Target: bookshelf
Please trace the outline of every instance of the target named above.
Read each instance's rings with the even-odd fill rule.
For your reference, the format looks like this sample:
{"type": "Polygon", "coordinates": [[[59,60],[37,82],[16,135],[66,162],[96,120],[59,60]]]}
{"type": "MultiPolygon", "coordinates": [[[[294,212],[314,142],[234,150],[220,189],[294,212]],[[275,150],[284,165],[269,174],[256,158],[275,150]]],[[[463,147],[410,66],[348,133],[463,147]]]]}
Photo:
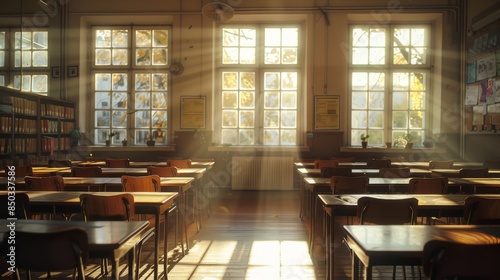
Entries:
{"type": "Polygon", "coordinates": [[[69,149],[70,143],[69,135],[75,124],[75,107],[74,103],[45,96],[28,93],[24,93],[14,90],[8,88],[0,87],[0,158],[2,161],[19,159],[36,158],[42,156],[52,156],[57,153],[61,153],[65,152],[69,149]]]}

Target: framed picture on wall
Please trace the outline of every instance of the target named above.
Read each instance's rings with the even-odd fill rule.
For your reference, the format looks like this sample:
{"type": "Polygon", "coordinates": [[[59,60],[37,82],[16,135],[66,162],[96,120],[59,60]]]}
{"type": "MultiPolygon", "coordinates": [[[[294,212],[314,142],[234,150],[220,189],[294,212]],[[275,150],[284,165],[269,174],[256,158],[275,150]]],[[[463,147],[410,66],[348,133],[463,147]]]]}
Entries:
{"type": "Polygon", "coordinates": [[[339,119],[340,97],[337,95],[323,95],[319,96],[314,96],[314,130],[335,130],[340,129],[340,117],[339,119]]]}
{"type": "Polygon", "coordinates": [[[204,129],[206,125],[206,100],[205,96],[185,96],[181,98],[181,108],[180,129],[204,129]]]}

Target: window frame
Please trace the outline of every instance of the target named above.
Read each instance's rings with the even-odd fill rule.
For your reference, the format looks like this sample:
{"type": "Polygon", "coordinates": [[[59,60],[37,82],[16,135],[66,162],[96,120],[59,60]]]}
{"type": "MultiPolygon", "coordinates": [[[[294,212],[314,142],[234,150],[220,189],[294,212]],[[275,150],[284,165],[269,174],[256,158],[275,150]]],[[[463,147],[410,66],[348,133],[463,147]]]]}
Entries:
{"type": "MultiPolygon", "coordinates": [[[[432,122],[431,117],[433,109],[431,102],[433,93],[431,85],[432,73],[432,51],[433,47],[431,38],[433,38],[434,29],[432,24],[428,22],[417,22],[415,23],[400,22],[377,27],[386,29],[385,52],[384,50],[385,59],[384,64],[370,65],[372,64],[353,64],[353,30],[356,28],[373,28],[372,26],[361,23],[349,24],[349,38],[350,50],[348,66],[349,79],[348,86],[348,120],[349,142],[350,146],[362,146],[359,137],[360,133],[369,134],[370,128],[368,122],[365,129],[357,128],[353,128],[353,77],[353,73],[358,72],[368,73],[379,72],[385,74],[385,81],[383,90],[384,96],[384,107],[383,111],[384,117],[382,132],[383,141],[374,145],[385,146],[385,142],[394,142],[397,136],[402,134],[397,132],[404,130],[410,133],[418,131],[421,133],[419,138],[415,140],[415,146],[422,146],[422,142],[432,132],[432,122]],[[425,115],[422,124],[423,128],[419,129],[412,129],[408,127],[405,129],[394,129],[392,124],[393,120],[394,107],[393,100],[393,73],[407,73],[412,74],[417,72],[426,74],[425,87],[425,102],[423,103],[425,115]],[[395,64],[393,60],[394,58],[394,45],[395,29],[400,28],[421,28],[426,30],[425,39],[426,46],[425,59],[425,63],[419,64],[395,64]]],[[[404,111],[409,112],[414,111],[409,107],[404,111]]],[[[368,106],[365,111],[371,111],[368,106]]]]}
{"type": "MultiPolygon", "coordinates": [[[[222,24],[218,26],[214,42],[215,51],[214,56],[215,77],[214,82],[214,100],[215,104],[214,123],[221,125],[214,126],[213,140],[216,144],[223,145],[222,132],[224,129],[222,126],[222,72],[251,72],[255,73],[255,105],[253,110],[255,113],[255,124],[253,130],[255,134],[254,140],[254,144],[244,145],[243,144],[233,145],[240,147],[263,147],[267,148],[276,147],[295,147],[303,145],[302,133],[306,124],[304,116],[304,107],[301,106],[306,99],[306,94],[303,89],[305,69],[303,69],[305,49],[304,46],[304,27],[302,23],[298,22],[269,22],[267,23],[240,23],[222,24]],[[263,103],[265,89],[264,80],[264,72],[278,72],[282,73],[288,71],[297,73],[297,83],[296,88],[297,96],[295,113],[297,122],[295,129],[296,132],[294,145],[281,144],[281,139],[279,145],[268,145],[264,144],[264,113],[265,109],[263,103]],[[264,34],[266,28],[297,28],[298,32],[297,39],[297,64],[265,64],[265,55],[264,34]],[[242,29],[249,28],[256,29],[255,60],[255,64],[223,64],[222,60],[223,48],[222,42],[223,30],[229,28],[242,29]]],[[[284,131],[287,129],[279,125],[278,132],[284,131]]],[[[237,128],[237,133],[241,128],[238,124],[237,128]]],[[[286,90],[280,89],[279,92],[286,92],[286,90]]],[[[280,104],[279,111],[283,110],[280,104]]],[[[242,108],[236,108],[237,112],[242,108]]],[[[285,47],[281,45],[278,47],[285,47]]]]}
{"type": "MultiPolygon", "coordinates": [[[[154,135],[163,136],[163,142],[156,142],[156,145],[165,146],[170,144],[174,140],[170,138],[172,127],[172,76],[168,69],[172,62],[172,25],[96,25],[91,28],[92,44],[90,48],[91,65],[90,69],[91,79],[91,103],[92,112],[91,119],[94,143],[100,145],[105,144],[106,136],[101,134],[104,130],[108,134],[116,131],[118,135],[112,138],[111,145],[121,145],[122,140],[128,139],[128,145],[139,146],[146,146],[150,137],[142,133],[141,136],[145,142],[138,142],[138,133],[140,131],[154,135]],[[127,58],[127,65],[113,65],[112,61],[107,65],[96,65],[96,47],[95,49],[96,30],[121,30],[119,29],[128,30],[127,47],[122,49],[126,49],[128,53],[127,58]],[[116,91],[127,94],[127,104],[125,110],[118,110],[110,104],[108,108],[101,109],[96,108],[96,75],[100,73],[104,73],[113,75],[119,73],[127,75],[126,79],[127,87],[124,91],[116,91]],[[152,60],[154,54],[150,54],[151,61],[150,65],[136,65],[136,50],[137,48],[135,39],[137,30],[167,30],[166,46],[167,50],[165,64],[155,65],[152,60]],[[135,76],[138,74],[144,74],[153,75],[158,73],[165,74],[167,87],[161,90],[155,90],[151,79],[149,89],[144,91],[137,91],[135,85],[135,76]],[[136,93],[150,93],[150,103],[154,93],[164,93],[166,96],[166,106],[155,110],[151,102],[149,108],[142,110],[136,109],[136,93]],[[141,111],[149,112],[149,126],[145,128],[136,127],[135,123],[136,113],[141,111]],[[113,127],[112,114],[116,111],[125,111],[126,117],[126,123],[125,127],[113,127]],[[157,128],[151,125],[153,114],[156,111],[160,111],[165,112],[166,121],[165,126],[157,128]],[[97,126],[96,119],[96,114],[98,111],[109,112],[109,123],[108,128],[97,126]],[[161,135],[154,134],[158,128],[162,131],[161,135]]],[[[113,88],[108,91],[113,93],[113,88]]],[[[153,50],[152,44],[150,49],[153,50]]]]}

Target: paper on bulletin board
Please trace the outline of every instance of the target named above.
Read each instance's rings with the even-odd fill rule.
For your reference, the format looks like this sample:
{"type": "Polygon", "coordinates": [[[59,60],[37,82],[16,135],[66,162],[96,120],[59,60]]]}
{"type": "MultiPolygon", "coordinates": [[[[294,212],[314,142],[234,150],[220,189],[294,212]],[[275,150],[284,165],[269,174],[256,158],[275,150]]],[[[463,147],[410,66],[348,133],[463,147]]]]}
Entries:
{"type": "Polygon", "coordinates": [[[315,126],[314,126],[316,130],[338,129],[340,128],[339,119],[339,96],[333,96],[315,96],[315,114],[314,116],[315,126]]]}
{"type": "Polygon", "coordinates": [[[472,85],[466,87],[466,92],[465,105],[477,105],[478,101],[478,89],[479,89],[478,85],[472,85]]]}
{"type": "Polygon", "coordinates": [[[205,128],[205,110],[206,104],[205,97],[181,97],[181,128],[192,128],[196,129],[205,128]]]}

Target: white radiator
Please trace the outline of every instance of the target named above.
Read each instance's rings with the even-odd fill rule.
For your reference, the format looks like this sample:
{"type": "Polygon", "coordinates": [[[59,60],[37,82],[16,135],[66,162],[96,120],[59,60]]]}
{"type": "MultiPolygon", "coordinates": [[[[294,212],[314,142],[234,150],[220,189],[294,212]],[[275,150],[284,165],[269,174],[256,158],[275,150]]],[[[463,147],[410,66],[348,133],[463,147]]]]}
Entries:
{"type": "Polygon", "coordinates": [[[294,177],[293,170],[293,157],[232,157],[232,189],[237,190],[292,190],[294,177]]]}

